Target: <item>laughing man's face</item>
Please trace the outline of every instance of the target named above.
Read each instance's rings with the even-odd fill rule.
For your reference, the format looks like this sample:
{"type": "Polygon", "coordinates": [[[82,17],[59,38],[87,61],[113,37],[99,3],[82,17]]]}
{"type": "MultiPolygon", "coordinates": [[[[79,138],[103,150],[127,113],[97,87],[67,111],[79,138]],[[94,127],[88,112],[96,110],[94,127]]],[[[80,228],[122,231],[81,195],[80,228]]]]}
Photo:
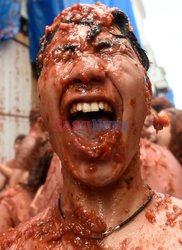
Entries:
{"type": "Polygon", "coordinates": [[[53,39],[46,49],[46,56],[44,60],[44,66],[39,81],[39,90],[42,115],[50,135],[51,142],[56,152],[62,161],[63,168],[67,168],[72,175],[80,181],[95,187],[107,185],[117,180],[124,172],[138,149],[140,135],[147,109],[146,100],[146,91],[145,72],[128,40],[117,36],[118,31],[116,27],[103,28],[99,34],[91,41],[87,41],[87,35],[90,29],[90,26],[72,24],[64,32],[58,30],[53,39]],[[120,125],[120,129],[104,129],[103,124],[104,121],[111,122],[118,122],[120,125]],[[74,124],[82,124],[86,120],[86,126],[80,126],[79,129],[74,129],[74,124]],[[103,123],[99,130],[99,122],[103,123]]]}

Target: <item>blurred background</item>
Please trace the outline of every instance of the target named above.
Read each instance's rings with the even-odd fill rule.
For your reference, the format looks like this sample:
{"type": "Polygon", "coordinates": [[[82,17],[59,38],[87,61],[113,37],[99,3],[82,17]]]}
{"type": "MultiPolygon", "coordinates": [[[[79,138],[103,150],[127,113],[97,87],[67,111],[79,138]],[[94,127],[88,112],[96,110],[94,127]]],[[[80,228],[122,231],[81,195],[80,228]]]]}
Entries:
{"type": "MultiPolygon", "coordinates": [[[[14,152],[13,147],[15,137],[21,133],[27,134],[29,126],[28,117],[30,109],[37,103],[37,92],[36,94],[37,81],[35,75],[35,60],[38,49],[40,37],[44,34],[44,27],[52,23],[54,17],[63,9],[75,3],[94,3],[97,1],[89,0],[82,1],[66,0],[0,0],[0,97],[0,162],[6,162],[9,158],[13,157],[14,152]]],[[[182,40],[182,32],[181,28],[182,18],[181,14],[182,8],[182,0],[131,0],[104,0],[99,2],[101,2],[112,7],[117,7],[124,11],[129,17],[135,33],[150,59],[151,65],[149,72],[149,76],[153,85],[153,96],[166,96],[171,103],[176,107],[182,109],[181,84],[181,64],[182,52],[181,48],[182,40]]]]}

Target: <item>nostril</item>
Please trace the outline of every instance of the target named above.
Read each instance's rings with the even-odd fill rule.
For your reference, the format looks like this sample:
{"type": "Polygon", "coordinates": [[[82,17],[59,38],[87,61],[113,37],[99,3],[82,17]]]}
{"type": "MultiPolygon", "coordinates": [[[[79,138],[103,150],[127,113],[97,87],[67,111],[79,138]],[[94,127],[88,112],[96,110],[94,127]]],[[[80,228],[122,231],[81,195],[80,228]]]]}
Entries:
{"type": "Polygon", "coordinates": [[[74,78],[74,83],[78,83],[76,84],[81,83],[82,83],[82,80],[78,78],[76,78],[75,80],[74,78]]]}

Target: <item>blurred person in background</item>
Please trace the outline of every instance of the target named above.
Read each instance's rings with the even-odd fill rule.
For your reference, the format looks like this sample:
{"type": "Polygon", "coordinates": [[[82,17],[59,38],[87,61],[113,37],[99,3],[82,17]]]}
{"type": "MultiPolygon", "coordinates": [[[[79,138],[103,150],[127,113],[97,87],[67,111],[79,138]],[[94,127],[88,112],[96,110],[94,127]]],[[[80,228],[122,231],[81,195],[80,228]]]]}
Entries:
{"type": "Polygon", "coordinates": [[[19,183],[15,185],[11,188],[6,189],[0,197],[0,232],[4,232],[10,228],[15,227],[20,223],[30,218],[32,214],[32,209],[30,205],[34,198],[38,189],[45,183],[49,169],[52,157],[52,153],[49,151],[45,151],[43,155],[37,160],[37,164],[31,168],[29,168],[28,175],[28,179],[26,184],[19,183]]]}
{"type": "Polygon", "coordinates": [[[38,189],[45,183],[50,165],[53,154],[52,148],[49,142],[48,134],[49,133],[45,132],[39,110],[35,108],[30,111],[30,130],[27,136],[23,140],[19,146],[14,161],[14,169],[10,179],[10,187],[3,192],[0,197],[0,214],[1,218],[0,223],[0,231],[3,232],[7,230],[8,228],[17,226],[21,222],[27,220],[32,214],[31,207],[30,205],[34,198],[38,189]],[[20,180],[20,176],[26,171],[27,175],[25,182],[23,184],[20,180]]]}
{"type": "Polygon", "coordinates": [[[20,147],[16,155],[15,162],[15,168],[18,169],[25,170],[29,170],[34,167],[37,163],[37,161],[40,157],[46,150],[45,149],[52,151],[52,149],[49,143],[48,144],[49,138],[48,133],[46,132],[44,127],[39,109],[36,107],[30,111],[29,118],[29,120],[30,128],[28,133],[22,142],[20,147]]]}
{"type": "Polygon", "coordinates": [[[62,189],[63,183],[63,181],[61,169],[61,162],[58,156],[54,152],[53,156],[47,176],[45,183],[42,185],[40,187],[37,191],[36,195],[31,203],[31,215],[35,216],[36,215],[44,210],[49,207],[53,207],[58,204],[57,203],[62,189]]]}
{"type": "Polygon", "coordinates": [[[182,110],[177,109],[173,108],[168,108],[159,112],[159,117],[161,116],[165,116],[169,118],[169,126],[164,127],[161,131],[160,129],[156,134],[156,131],[152,124],[146,130],[146,134],[151,141],[158,144],[159,145],[169,149],[177,160],[182,166],[182,110]]]}
{"type": "Polygon", "coordinates": [[[169,126],[158,132],[157,137],[157,144],[168,148],[173,154],[182,166],[182,110],[177,109],[173,108],[169,108],[164,110],[163,110],[158,114],[161,115],[168,115],[170,122],[169,126]]]}
{"type": "Polygon", "coordinates": [[[153,97],[152,100],[152,108],[158,113],[162,110],[168,108],[173,107],[173,103],[172,105],[169,100],[164,96],[156,96],[158,97],[153,97]]]}
{"type": "Polygon", "coordinates": [[[12,187],[18,183],[26,183],[27,181],[28,175],[28,171],[36,165],[41,155],[43,155],[46,150],[47,146],[51,152],[52,150],[49,143],[48,144],[49,137],[48,139],[48,134],[45,130],[43,125],[42,120],[39,109],[36,107],[30,111],[29,118],[29,120],[30,128],[28,133],[21,142],[21,143],[16,151],[16,154],[12,164],[13,166],[13,171],[9,172],[13,174],[11,174],[8,182],[8,187],[12,187]]]}
{"type": "Polygon", "coordinates": [[[140,168],[143,181],[151,187],[155,191],[171,195],[178,198],[182,198],[182,169],[180,164],[171,152],[170,150],[162,146],[156,144],[152,142],[146,138],[142,138],[140,141],[140,150],[141,168],[140,168]]]}
{"type": "Polygon", "coordinates": [[[158,131],[157,135],[156,131],[153,126],[154,120],[156,117],[162,119],[163,115],[166,115],[161,112],[158,116],[156,111],[152,108],[150,114],[146,117],[142,131],[140,143],[140,151],[141,155],[140,156],[142,164],[141,165],[141,171],[142,179],[153,189],[159,192],[168,194],[178,198],[182,198],[182,181],[181,183],[182,175],[182,169],[180,164],[170,150],[162,145],[157,145],[156,143],[158,135],[163,134],[165,138],[165,131],[169,131],[170,125],[163,127],[163,129],[158,131]]]}
{"type": "MultiPolygon", "coordinates": [[[[15,154],[13,159],[8,161],[6,164],[4,164],[0,163],[0,171],[4,176],[4,184],[1,188],[1,192],[2,191],[4,187],[5,189],[5,185],[9,183],[11,178],[15,172],[15,159],[21,143],[25,136],[24,134],[20,134],[15,138],[14,145],[14,154],[15,154]]],[[[26,178],[26,171],[22,171],[25,173],[23,175],[21,170],[16,170],[20,173],[21,177],[16,181],[19,181],[24,182],[26,178]]],[[[11,183],[10,186],[13,185],[13,183],[11,183]]]]}

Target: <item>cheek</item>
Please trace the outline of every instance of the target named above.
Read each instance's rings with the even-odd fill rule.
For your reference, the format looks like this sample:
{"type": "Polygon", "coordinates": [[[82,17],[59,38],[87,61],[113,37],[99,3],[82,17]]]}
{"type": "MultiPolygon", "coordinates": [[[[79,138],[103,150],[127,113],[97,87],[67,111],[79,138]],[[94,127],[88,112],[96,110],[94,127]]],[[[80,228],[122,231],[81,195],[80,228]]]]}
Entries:
{"type": "Polygon", "coordinates": [[[123,117],[123,121],[127,121],[129,125],[129,130],[124,132],[122,136],[124,141],[127,145],[127,150],[130,151],[131,155],[135,152],[137,147],[138,147],[140,135],[147,112],[147,107],[146,88],[145,86],[146,84],[144,76],[145,76],[144,70],[142,66],[136,62],[122,58],[123,59],[116,59],[121,62],[116,66],[116,61],[113,65],[114,71],[110,74],[110,78],[123,99],[123,110],[124,108],[123,117]]]}
{"type": "Polygon", "coordinates": [[[133,120],[131,119],[139,116],[140,113],[143,118],[142,123],[147,111],[146,85],[146,83],[144,79],[145,73],[143,67],[136,61],[124,58],[121,58],[121,56],[116,56],[113,61],[112,68],[113,72],[110,73],[110,77],[113,83],[121,96],[122,96],[124,109],[124,119],[126,119],[133,120]]]}
{"type": "Polygon", "coordinates": [[[43,71],[39,79],[38,85],[38,89],[40,98],[40,107],[42,116],[46,127],[49,131],[52,127],[54,120],[59,119],[59,106],[60,98],[62,91],[62,86],[58,77],[56,73],[56,69],[54,68],[49,68],[51,69],[47,72],[46,70],[46,78],[43,71]]]}
{"type": "Polygon", "coordinates": [[[171,137],[170,126],[166,127],[164,127],[160,132],[159,130],[157,136],[158,144],[162,146],[169,147],[171,139],[171,137]]]}

